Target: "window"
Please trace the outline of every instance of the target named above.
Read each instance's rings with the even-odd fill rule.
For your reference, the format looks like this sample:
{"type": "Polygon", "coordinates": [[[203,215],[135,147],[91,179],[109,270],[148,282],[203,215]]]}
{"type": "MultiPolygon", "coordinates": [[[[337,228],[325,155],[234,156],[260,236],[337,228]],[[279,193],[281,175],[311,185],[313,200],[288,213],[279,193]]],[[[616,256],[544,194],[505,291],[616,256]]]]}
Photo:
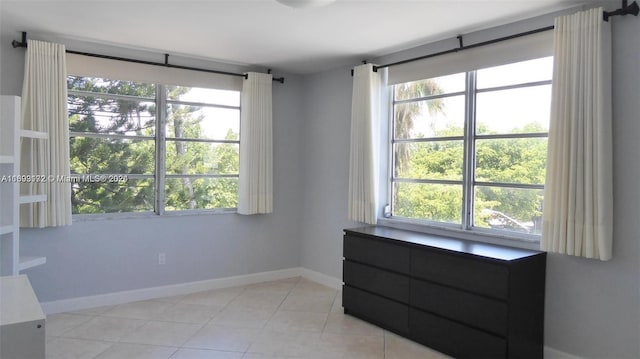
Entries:
{"type": "Polygon", "coordinates": [[[170,86],[167,90],[167,113],[164,131],[166,138],[166,153],[164,205],[166,210],[229,208],[237,207],[239,156],[240,92],[219,90],[170,86]]]}
{"type": "Polygon", "coordinates": [[[128,212],[155,212],[161,214],[167,211],[217,209],[231,209],[237,206],[239,155],[240,92],[234,91],[142,83],[90,77],[68,76],[68,99],[72,196],[73,214],[128,212]]]}
{"type": "Polygon", "coordinates": [[[393,111],[391,143],[392,168],[390,190],[392,216],[435,225],[490,232],[519,233],[525,237],[534,238],[540,234],[551,92],[552,58],[548,57],[512,64],[395,85],[393,91],[393,111]]]}

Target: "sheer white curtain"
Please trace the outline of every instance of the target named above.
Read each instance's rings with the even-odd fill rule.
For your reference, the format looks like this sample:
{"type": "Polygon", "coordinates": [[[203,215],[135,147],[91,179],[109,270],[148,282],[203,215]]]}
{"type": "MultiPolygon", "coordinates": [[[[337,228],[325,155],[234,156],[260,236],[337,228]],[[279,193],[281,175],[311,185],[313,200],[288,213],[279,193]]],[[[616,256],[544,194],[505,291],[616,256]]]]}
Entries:
{"type": "Polygon", "coordinates": [[[241,95],[240,157],[239,194],[238,213],[247,215],[265,213],[271,213],[273,209],[272,178],[273,155],[272,144],[272,75],[268,74],[249,72],[248,78],[244,80],[241,95]]]}
{"type": "Polygon", "coordinates": [[[377,223],[378,197],[379,152],[378,147],[379,135],[381,80],[381,73],[373,71],[373,64],[364,64],[354,68],[352,100],[351,129],[350,156],[348,205],[349,220],[373,224],[377,223]]]}
{"type": "MultiPolygon", "coordinates": [[[[22,128],[48,133],[48,140],[22,138],[21,163],[21,174],[56,176],[69,176],[69,136],[67,108],[67,85],[66,58],[64,45],[32,40],[28,40],[28,47],[26,51],[25,69],[22,96],[22,128]]],[[[28,227],[62,226],[71,224],[71,187],[69,183],[50,181],[44,183],[31,183],[21,186],[22,194],[31,195],[47,194],[47,202],[21,205],[21,225],[28,227]]]]}
{"type": "Polygon", "coordinates": [[[611,98],[611,37],[609,23],[602,21],[603,8],[598,8],[571,15],[557,18],[555,24],[554,51],[554,67],[546,181],[545,188],[541,248],[547,251],[603,260],[612,258],[612,224],[613,210],[612,187],[612,121],[611,98]]]}

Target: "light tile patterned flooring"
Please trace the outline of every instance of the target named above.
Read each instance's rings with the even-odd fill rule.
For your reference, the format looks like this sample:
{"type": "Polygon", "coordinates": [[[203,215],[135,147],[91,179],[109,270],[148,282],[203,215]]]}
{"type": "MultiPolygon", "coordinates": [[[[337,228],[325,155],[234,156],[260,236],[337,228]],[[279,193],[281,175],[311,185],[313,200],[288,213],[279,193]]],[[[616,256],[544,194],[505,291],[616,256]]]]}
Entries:
{"type": "Polygon", "coordinates": [[[305,358],[362,358],[366,359],[387,358],[448,358],[442,354],[343,313],[340,292],[300,277],[245,286],[206,291],[175,297],[162,298],[74,312],[49,315],[46,322],[47,344],[47,358],[111,358],[122,359],[145,358],[213,358],[236,359],[305,358]]]}

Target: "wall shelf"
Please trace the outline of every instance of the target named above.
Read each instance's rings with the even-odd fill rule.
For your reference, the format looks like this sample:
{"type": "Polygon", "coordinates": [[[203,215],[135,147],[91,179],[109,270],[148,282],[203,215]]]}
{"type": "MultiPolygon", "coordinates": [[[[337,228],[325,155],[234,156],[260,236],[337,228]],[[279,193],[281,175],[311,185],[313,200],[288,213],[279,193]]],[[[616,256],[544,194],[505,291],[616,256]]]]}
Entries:
{"type": "Polygon", "coordinates": [[[14,162],[14,157],[9,155],[0,155],[0,164],[13,164],[14,162]]]}
{"type": "Polygon", "coordinates": [[[19,203],[22,204],[36,203],[45,202],[47,201],[47,196],[45,195],[31,195],[27,196],[20,196],[19,199],[19,203]]]}
{"type": "Polygon", "coordinates": [[[45,264],[46,262],[46,257],[21,256],[19,257],[18,270],[21,271],[30,268],[45,264]]]}
{"type": "Polygon", "coordinates": [[[15,227],[12,225],[0,225],[0,235],[7,234],[7,233],[11,233],[14,231],[15,227]]]}
{"type": "MultiPolygon", "coordinates": [[[[23,270],[47,263],[45,257],[28,256],[20,250],[20,205],[47,202],[47,195],[20,195],[20,183],[16,180],[0,181],[0,217],[3,221],[0,225],[0,276],[16,276],[23,270]]],[[[35,140],[48,140],[48,134],[44,132],[21,129],[21,98],[16,96],[1,96],[0,117],[0,177],[16,178],[21,175],[20,164],[21,139],[29,138],[35,140]]]]}
{"type": "Polygon", "coordinates": [[[20,137],[26,138],[41,139],[48,139],[48,134],[44,132],[30,130],[21,129],[19,132],[20,137]]]}

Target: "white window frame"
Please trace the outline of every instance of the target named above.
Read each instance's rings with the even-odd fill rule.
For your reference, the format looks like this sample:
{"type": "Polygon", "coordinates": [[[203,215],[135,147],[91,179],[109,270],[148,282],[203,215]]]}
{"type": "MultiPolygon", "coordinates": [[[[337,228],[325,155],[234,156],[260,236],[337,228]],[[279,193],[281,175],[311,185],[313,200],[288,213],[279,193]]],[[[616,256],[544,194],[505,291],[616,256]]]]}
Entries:
{"type": "Polygon", "coordinates": [[[493,139],[548,138],[548,132],[483,135],[476,135],[476,95],[480,93],[547,85],[551,84],[552,80],[529,82],[488,88],[478,89],[476,80],[477,70],[465,71],[465,91],[434,95],[413,99],[415,102],[465,94],[465,110],[464,135],[455,137],[439,138],[434,141],[451,140],[464,140],[463,163],[463,176],[462,181],[448,180],[425,180],[399,179],[395,177],[394,143],[429,142],[434,139],[395,140],[394,128],[395,120],[395,103],[406,103],[410,100],[395,100],[395,85],[391,85],[389,100],[388,154],[387,195],[389,214],[383,221],[387,221],[432,228],[437,230],[470,234],[474,233],[486,236],[536,243],[540,242],[540,235],[504,230],[477,227],[473,226],[475,190],[477,185],[505,188],[528,189],[544,190],[544,184],[518,184],[475,181],[476,163],[475,159],[476,147],[476,140],[493,139]],[[461,224],[413,218],[394,216],[394,206],[393,189],[396,182],[432,183],[437,184],[461,184],[463,192],[461,224]]]}
{"type": "MultiPolygon", "coordinates": [[[[121,175],[126,176],[130,179],[154,179],[154,207],[153,211],[129,212],[82,213],[72,215],[75,220],[85,221],[118,218],[151,218],[161,216],[175,216],[192,215],[237,213],[237,207],[229,208],[192,209],[165,211],[165,179],[170,178],[234,178],[239,179],[239,174],[221,174],[171,175],[166,173],[166,142],[174,138],[167,139],[166,129],[167,109],[167,103],[182,105],[224,108],[241,111],[241,107],[210,103],[199,103],[167,99],[167,85],[155,83],[156,97],[152,98],[115,94],[97,93],[68,89],[68,95],[88,95],[96,97],[137,101],[154,102],[157,108],[156,115],[155,136],[116,135],[112,134],[95,134],[80,132],[69,132],[69,138],[78,137],[111,138],[117,138],[151,140],[155,140],[155,151],[154,174],[101,174],[99,175],[114,176],[121,175]]],[[[206,143],[232,143],[240,146],[240,133],[238,140],[183,139],[184,141],[206,143]]],[[[79,181],[83,175],[71,174],[72,180],[79,181]]],[[[101,76],[81,75],[68,75],[73,76],[101,78],[101,76]]],[[[240,114],[237,119],[240,121],[240,114]]]]}
{"type": "Polygon", "coordinates": [[[157,160],[156,173],[157,182],[156,191],[156,213],[160,215],[186,213],[225,213],[229,212],[236,213],[238,207],[226,208],[202,209],[174,210],[166,212],[164,203],[165,197],[165,180],[171,178],[189,178],[193,179],[206,178],[234,178],[239,180],[239,173],[235,174],[200,174],[188,175],[166,174],[166,147],[167,141],[179,142],[179,141],[199,143],[236,144],[238,147],[238,155],[239,157],[240,135],[237,140],[220,140],[187,138],[179,139],[171,137],[167,137],[166,130],[166,125],[167,115],[166,110],[168,104],[218,108],[238,110],[238,128],[240,128],[240,106],[233,106],[210,103],[200,103],[177,100],[171,100],[166,98],[167,90],[167,85],[158,85],[157,93],[162,93],[158,101],[158,105],[162,105],[162,111],[159,113],[162,120],[156,122],[156,132],[161,146],[156,146],[156,152],[161,147],[161,153],[157,153],[157,158],[163,157],[161,160],[157,160]]]}

